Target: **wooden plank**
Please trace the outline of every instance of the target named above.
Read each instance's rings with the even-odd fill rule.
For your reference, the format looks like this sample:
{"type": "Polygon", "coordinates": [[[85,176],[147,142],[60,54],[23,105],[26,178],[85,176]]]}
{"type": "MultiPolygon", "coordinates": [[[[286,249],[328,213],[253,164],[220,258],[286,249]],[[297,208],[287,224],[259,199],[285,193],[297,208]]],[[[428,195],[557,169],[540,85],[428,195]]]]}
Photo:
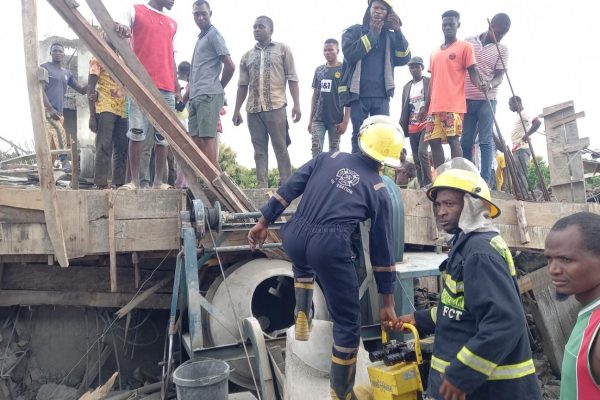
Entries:
{"type": "Polygon", "coordinates": [[[519,200],[516,206],[516,211],[518,223],[518,227],[520,240],[521,244],[528,244],[531,240],[528,230],[528,225],[526,216],[524,208],[524,202],[519,200]]]}
{"type": "Polygon", "coordinates": [[[572,296],[565,301],[557,301],[555,298],[555,288],[551,283],[547,267],[535,271],[530,274],[532,289],[537,307],[533,307],[532,313],[537,327],[542,337],[544,352],[548,357],[551,366],[555,374],[559,375],[562,363],[564,353],[564,349],[576,320],[580,305],[572,296]]]}
{"type": "Polygon", "coordinates": [[[116,255],[115,232],[115,216],[113,195],[112,190],[107,192],[108,206],[108,212],[109,216],[108,221],[108,235],[109,257],[110,280],[111,292],[117,292],[117,288],[118,284],[117,279],[117,266],[116,255]]]}
{"type": "Polygon", "coordinates": [[[566,102],[555,105],[554,106],[546,107],[543,109],[543,113],[539,116],[543,118],[544,118],[570,107],[574,107],[574,103],[572,100],[566,102]]]}
{"type": "MultiPolygon", "coordinates": [[[[115,215],[115,220],[146,219],[169,218],[179,218],[180,211],[184,209],[186,194],[184,190],[136,190],[132,191],[122,190],[113,191],[115,215]]],[[[108,218],[108,204],[106,200],[106,195],[101,191],[86,191],[87,197],[89,220],[91,221],[103,218],[108,218]]]]}
{"type": "MultiPolygon", "coordinates": [[[[99,307],[115,308],[124,306],[133,298],[133,293],[110,293],[88,292],[43,291],[27,290],[28,291],[16,290],[2,290],[0,293],[0,307],[17,306],[15,305],[26,306],[48,305],[65,306],[76,306],[99,307]]],[[[154,294],[143,302],[139,307],[143,309],[170,309],[171,294],[154,294]]]]}
{"type": "Polygon", "coordinates": [[[78,142],[77,131],[76,129],[72,131],[71,144],[71,159],[72,167],[71,188],[75,190],[79,190],[79,165],[78,142]]]}
{"type": "MultiPolygon", "coordinates": [[[[79,292],[110,292],[109,267],[95,267],[71,265],[68,270],[55,266],[28,264],[22,265],[5,263],[4,272],[4,284],[3,289],[12,290],[72,291],[79,292]]],[[[134,285],[134,273],[130,267],[122,267],[117,270],[119,282],[119,293],[134,293],[138,290],[134,285]]],[[[145,284],[150,286],[161,280],[173,276],[172,271],[155,271],[151,279],[145,284]]],[[[141,269],[141,279],[147,279],[153,271],[149,269],[141,269]]],[[[171,288],[167,287],[159,293],[169,293],[171,288]]]]}
{"type": "Polygon", "coordinates": [[[0,220],[3,224],[22,223],[20,224],[37,223],[45,223],[45,219],[43,211],[39,210],[35,210],[18,208],[0,205],[0,220]]]}
{"type": "Polygon", "coordinates": [[[586,148],[590,145],[590,140],[587,136],[583,138],[579,139],[579,141],[574,143],[572,142],[554,147],[551,150],[553,155],[560,154],[565,154],[577,152],[582,150],[586,148]]]}
{"type": "Polygon", "coordinates": [[[42,194],[40,190],[27,190],[11,188],[7,188],[0,191],[0,205],[18,208],[40,210],[44,210],[44,206],[42,198],[42,194]]]}
{"type": "MultiPolygon", "coordinates": [[[[115,243],[117,252],[176,250],[180,249],[179,228],[179,224],[178,220],[172,219],[154,219],[150,220],[115,220],[115,243]]],[[[97,254],[108,253],[109,249],[108,244],[108,222],[105,218],[91,222],[90,227],[89,244],[90,242],[89,254],[97,254]]]]}
{"type": "Polygon", "coordinates": [[[546,127],[547,128],[553,129],[574,121],[579,118],[585,117],[585,112],[582,111],[566,117],[553,121],[552,124],[546,127]]]}
{"type": "Polygon", "coordinates": [[[62,190],[57,193],[58,201],[62,209],[66,211],[62,215],[61,219],[65,236],[65,242],[67,253],[69,259],[80,258],[88,254],[89,225],[87,199],[87,191],[62,190]]]}
{"type": "Polygon", "coordinates": [[[37,11],[37,0],[21,0],[24,46],[26,65],[26,75],[34,136],[34,143],[40,179],[40,185],[44,207],[46,226],[54,251],[54,255],[62,267],[67,267],[69,263],[63,229],[60,219],[60,213],[56,196],[56,191],[51,158],[46,133],[42,95],[42,86],[38,80],[38,71],[39,67],[38,56],[37,11]]]}
{"type": "Polygon", "coordinates": [[[546,140],[548,149],[550,149],[548,156],[548,163],[550,171],[552,192],[557,201],[575,203],[585,203],[587,199],[586,196],[583,164],[581,154],[570,154],[566,152],[551,150],[556,149],[561,150],[580,143],[580,139],[576,122],[565,124],[558,123],[575,115],[574,103],[570,102],[567,104],[556,106],[552,109],[553,113],[547,113],[546,107],[544,111],[546,130],[546,140]]]}

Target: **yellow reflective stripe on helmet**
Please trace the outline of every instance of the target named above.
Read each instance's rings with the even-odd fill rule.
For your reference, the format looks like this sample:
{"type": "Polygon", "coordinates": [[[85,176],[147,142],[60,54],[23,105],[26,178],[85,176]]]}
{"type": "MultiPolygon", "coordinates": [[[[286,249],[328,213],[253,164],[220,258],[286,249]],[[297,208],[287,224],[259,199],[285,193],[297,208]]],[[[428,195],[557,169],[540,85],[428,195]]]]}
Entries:
{"type": "Polygon", "coordinates": [[[488,379],[491,380],[498,380],[517,379],[535,373],[535,368],[532,358],[524,362],[516,364],[498,366],[491,375],[488,379]]]}
{"type": "Polygon", "coordinates": [[[436,307],[432,307],[430,310],[430,316],[434,324],[436,324],[437,316],[437,305],[436,307]]]}
{"type": "Polygon", "coordinates": [[[465,310],[464,305],[464,296],[460,295],[458,295],[454,297],[450,294],[446,288],[444,288],[441,295],[440,299],[441,303],[463,311],[465,310]]]}
{"type": "Polygon", "coordinates": [[[367,35],[363,35],[362,37],[361,35],[361,40],[364,46],[366,51],[369,52],[371,51],[372,47],[369,39],[367,35]]]}
{"type": "Polygon", "coordinates": [[[431,363],[430,367],[435,370],[441,373],[445,372],[446,367],[450,365],[450,362],[446,361],[443,360],[433,355],[431,359],[431,363]]]}
{"type": "Polygon", "coordinates": [[[404,51],[400,51],[396,50],[395,52],[395,56],[399,58],[405,57],[411,53],[411,51],[409,47],[404,51]]]}
{"type": "Polygon", "coordinates": [[[466,346],[463,346],[457,355],[457,359],[467,366],[487,376],[491,376],[494,371],[498,366],[498,365],[477,355],[469,350],[466,346]]]}
{"type": "Polygon", "coordinates": [[[513,258],[509,248],[503,238],[499,234],[490,240],[490,245],[504,258],[507,263],[509,267],[511,276],[516,276],[516,271],[513,258]]]}
{"type": "Polygon", "coordinates": [[[464,292],[464,282],[460,281],[461,282],[454,281],[451,276],[452,275],[446,274],[445,279],[444,277],[444,282],[446,286],[453,294],[462,293],[464,292]]]}
{"type": "Polygon", "coordinates": [[[343,359],[332,355],[332,362],[336,363],[336,364],[348,366],[348,365],[352,365],[356,363],[357,359],[358,358],[354,357],[350,359],[343,359]]]}

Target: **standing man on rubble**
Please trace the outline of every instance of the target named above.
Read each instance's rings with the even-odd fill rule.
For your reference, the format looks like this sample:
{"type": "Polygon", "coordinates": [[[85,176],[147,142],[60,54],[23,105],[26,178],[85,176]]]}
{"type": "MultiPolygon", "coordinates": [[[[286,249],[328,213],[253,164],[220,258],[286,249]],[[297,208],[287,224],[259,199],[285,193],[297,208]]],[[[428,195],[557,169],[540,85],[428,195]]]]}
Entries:
{"type": "MultiPolygon", "coordinates": [[[[62,66],[64,58],[64,46],[60,43],[53,43],[50,48],[51,61],[41,65],[48,73],[48,82],[44,83],[43,99],[46,117],[46,128],[49,145],[51,150],[58,149],[66,149],[70,148],[70,142],[64,129],[64,115],[63,117],[65,95],[69,86],[82,95],[87,93],[87,86],[80,85],[70,70],[62,66]]],[[[68,173],[71,172],[71,164],[66,154],[61,154],[59,157],[63,171],[68,173]]]]}
{"type": "Polygon", "coordinates": [[[274,25],[272,19],[266,16],[259,16],[255,21],[253,27],[254,38],[257,42],[253,49],[244,54],[240,62],[240,70],[236,102],[232,120],[235,126],[239,126],[243,121],[240,111],[242,105],[248,96],[246,107],[248,122],[248,127],[253,145],[257,179],[259,188],[266,188],[268,184],[268,144],[270,139],[276,156],[280,179],[279,184],[283,184],[291,175],[291,163],[287,147],[289,146],[289,129],[286,112],[287,101],[286,96],[286,81],[293,101],[292,118],[294,123],[300,121],[301,115],[299,99],[298,78],[291,49],[285,44],[272,41],[272,37],[274,25]]]}
{"type": "Polygon", "coordinates": [[[445,400],[541,400],[527,332],[527,323],[519,295],[515,267],[510,250],[491,222],[501,212],[491,200],[490,190],[474,165],[463,158],[456,158],[445,164],[426,195],[434,204],[434,210],[438,224],[453,237],[450,242],[451,248],[447,259],[440,266],[443,282],[440,301],[436,307],[400,317],[398,321],[413,323],[422,335],[436,333],[427,392],[431,398],[445,400]]]}
{"type": "MultiPolygon", "coordinates": [[[[175,111],[176,98],[181,101],[179,84],[177,78],[173,43],[177,28],[177,22],[164,13],[164,9],[171,10],[175,0],[151,0],[146,4],[135,4],[132,8],[126,25],[116,23],[116,30],[123,37],[131,37],[132,49],[145,68],[162,95],[168,107],[175,111]]],[[[135,189],[140,188],[140,172],[148,181],[144,183],[149,186],[149,169],[150,154],[142,156],[147,135],[153,135],[155,155],[155,171],[153,187],[159,189],[171,188],[165,181],[167,164],[168,142],[151,124],[148,118],[136,102],[131,102],[129,110],[129,130],[127,135],[130,140],[128,153],[131,181],[121,187],[125,189],[135,189]]]]}
{"type": "MultiPolygon", "coordinates": [[[[88,101],[90,113],[89,124],[89,129],[96,134],[95,146],[96,150],[94,176],[94,187],[101,190],[108,188],[108,175],[112,169],[112,184],[117,188],[125,184],[126,175],[127,153],[128,142],[127,138],[128,122],[126,116],[126,97],[120,85],[115,81],[107,70],[102,66],[97,58],[93,57],[89,64],[88,91],[88,101]]],[[[103,31],[103,37],[107,39],[103,31]]]]}
{"type": "Polygon", "coordinates": [[[493,182],[492,167],[494,155],[493,126],[496,107],[496,97],[499,85],[502,83],[508,61],[508,47],[500,42],[509,30],[511,25],[511,20],[507,14],[499,13],[494,16],[487,31],[476,36],[469,37],[464,40],[471,44],[474,49],[477,70],[487,88],[483,90],[472,83],[470,79],[465,79],[465,90],[467,109],[463,123],[463,133],[460,139],[463,157],[471,161],[473,160],[472,154],[476,136],[479,135],[480,161],[480,172],[482,177],[489,185],[493,182]],[[486,92],[489,103],[486,99],[486,92]]]}
{"type": "Polygon", "coordinates": [[[435,169],[445,162],[443,143],[448,143],[451,151],[451,158],[462,157],[462,150],[459,138],[462,133],[462,114],[466,113],[465,78],[467,72],[474,86],[486,91],[489,85],[482,81],[477,70],[473,47],[470,43],[457,39],[457,32],[460,26],[460,14],[454,10],[448,10],[442,14],[442,29],[444,36],[444,43],[431,54],[429,70],[431,74],[430,96],[426,103],[427,117],[425,125],[424,141],[430,144],[433,158],[433,165],[435,169]]]}
{"type": "Polygon", "coordinates": [[[561,373],[560,400],[584,400],[600,398],[600,342],[598,333],[600,328],[600,243],[597,239],[600,235],[600,215],[588,212],[579,212],[560,219],[553,226],[546,239],[544,253],[548,262],[548,272],[556,290],[557,300],[563,301],[573,294],[582,307],[565,349],[561,373]]]}
{"type": "Polygon", "coordinates": [[[395,320],[394,302],[395,282],[395,239],[392,228],[392,207],[390,197],[379,173],[384,164],[396,166],[402,146],[402,130],[386,116],[374,116],[364,121],[359,136],[361,153],[322,153],[298,169],[292,176],[261,209],[262,217],[247,235],[251,248],[261,247],[267,237],[269,224],[274,222],[296,197],[303,195],[296,213],[284,226],[281,231],[284,248],[292,260],[296,294],[295,326],[296,340],[308,341],[312,317],[312,297],[315,277],[319,278],[333,323],[333,344],[330,377],[331,395],[333,399],[357,399],[354,387],[357,354],[360,343],[360,308],[358,290],[359,286],[355,268],[350,236],[360,222],[371,219],[370,242],[378,244],[370,247],[370,257],[378,290],[382,295],[380,318],[385,326],[395,320]]]}
{"type": "Polygon", "coordinates": [[[423,187],[431,184],[431,167],[429,163],[428,144],[424,142],[424,132],[425,106],[426,102],[429,97],[430,78],[422,75],[424,68],[424,63],[421,57],[416,56],[411,58],[408,64],[410,74],[413,78],[404,85],[402,95],[402,108],[400,120],[400,125],[404,131],[405,137],[410,137],[410,144],[419,185],[423,187]]]}
{"type": "Polygon", "coordinates": [[[217,127],[220,115],[220,111],[224,103],[224,89],[233,75],[235,67],[224,39],[220,33],[211,23],[212,11],[209,4],[206,0],[196,0],[193,5],[193,16],[196,24],[201,30],[192,56],[189,89],[189,115],[188,119],[189,133],[197,146],[207,157],[214,166],[219,170],[218,155],[217,127]]]}
{"type": "Polygon", "coordinates": [[[516,163],[517,178],[521,180],[523,187],[529,190],[530,187],[528,177],[528,166],[531,156],[531,152],[529,146],[529,142],[527,138],[537,131],[541,125],[541,121],[536,117],[532,118],[524,110],[522,100],[519,96],[514,96],[509,99],[509,107],[511,111],[518,114],[511,132],[512,150],[516,163]]]}
{"type": "Polygon", "coordinates": [[[394,80],[394,67],[408,64],[411,56],[409,45],[401,30],[402,22],[393,9],[391,1],[387,0],[369,0],[362,24],[353,25],[344,31],[342,38],[342,49],[344,56],[344,67],[339,88],[340,104],[351,107],[351,120],[353,128],[352,137],[352,152],[357,154],[360,150],[358,140],[359,131],[365,118],[374,115],[389,115],[389,100],[394,94],[395,87],[394,80]]]}
{"type": "Polygon", "coordinates": [[[350,117],[349,108],[341,106],[339,100],[338,89],[342,71],[342,63],[338,61],[339,49],[339,42],[335,39],[328,39],[324,42],[323,53],[326,60],[326,64],[318,66],[315,71],[312,84],[313,94],[311,100],[311,112],[309,120],[308,131],[311,135],[312,143],[312,158],[323,152],[325,132],[328,134],[329,143],[328,152],[335,152],[339,150],[340,136],[345,133],[350,117]]]}

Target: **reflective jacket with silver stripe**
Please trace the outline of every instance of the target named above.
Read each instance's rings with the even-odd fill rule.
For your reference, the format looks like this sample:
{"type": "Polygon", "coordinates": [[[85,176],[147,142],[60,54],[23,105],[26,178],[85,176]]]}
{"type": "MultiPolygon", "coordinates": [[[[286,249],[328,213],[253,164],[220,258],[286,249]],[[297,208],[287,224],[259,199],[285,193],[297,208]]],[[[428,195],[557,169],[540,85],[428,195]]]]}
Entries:
{"type": "MultiPolygon", "coordinates": [[[[430,310],[415,312],[418,330],[423,334],[436,333],[431,369],[432,374],[442,374],[454,385],[469,394],[469,399],[486,398],[520,400],[533,400],[541,398],[535,375],[524,312],[519,295],[514,264],[510,251],[501,236],[492,231],[457,235],[447,258],[440,267],[442,274],[443,288],[438,306],[430,310]],[[494,396],[488,397],[491,393],[492,387],[494,396]]],[[[439,387],[430,387],[428,392],[437,395],[439,387]]],[[[434,385],[439,384],[440,379],[429,379],[434,385]]]]}

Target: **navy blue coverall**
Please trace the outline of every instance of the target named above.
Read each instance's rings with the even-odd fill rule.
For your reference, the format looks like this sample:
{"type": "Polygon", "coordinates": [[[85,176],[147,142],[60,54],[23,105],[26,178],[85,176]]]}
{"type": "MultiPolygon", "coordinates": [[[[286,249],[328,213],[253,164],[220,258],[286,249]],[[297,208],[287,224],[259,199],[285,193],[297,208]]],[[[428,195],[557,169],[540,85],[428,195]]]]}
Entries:
{"type": "Polygon", "coordinates": [[[264,217],[272,224],[292,200],[303,195],[295,214],[282,228],[283,245],[293,263],[294,279],[317,277],[322,287],[333,324],[334,347],[332,355],[347,360],[355,355],[360,342],[360,317],[359,288],[350,236],[360,222],[371,218],[370,243],[370,257],[378,290],[382,295],[395,292],[395,274],[390,267],[395,265],[394,250],[395,239],[390,221],[392,214],[391,200],[380,175],[378,162],[360,153],[351,154],[338,152],[321,154],[298,169],[277,192],[261,210],[264,217]]]}

